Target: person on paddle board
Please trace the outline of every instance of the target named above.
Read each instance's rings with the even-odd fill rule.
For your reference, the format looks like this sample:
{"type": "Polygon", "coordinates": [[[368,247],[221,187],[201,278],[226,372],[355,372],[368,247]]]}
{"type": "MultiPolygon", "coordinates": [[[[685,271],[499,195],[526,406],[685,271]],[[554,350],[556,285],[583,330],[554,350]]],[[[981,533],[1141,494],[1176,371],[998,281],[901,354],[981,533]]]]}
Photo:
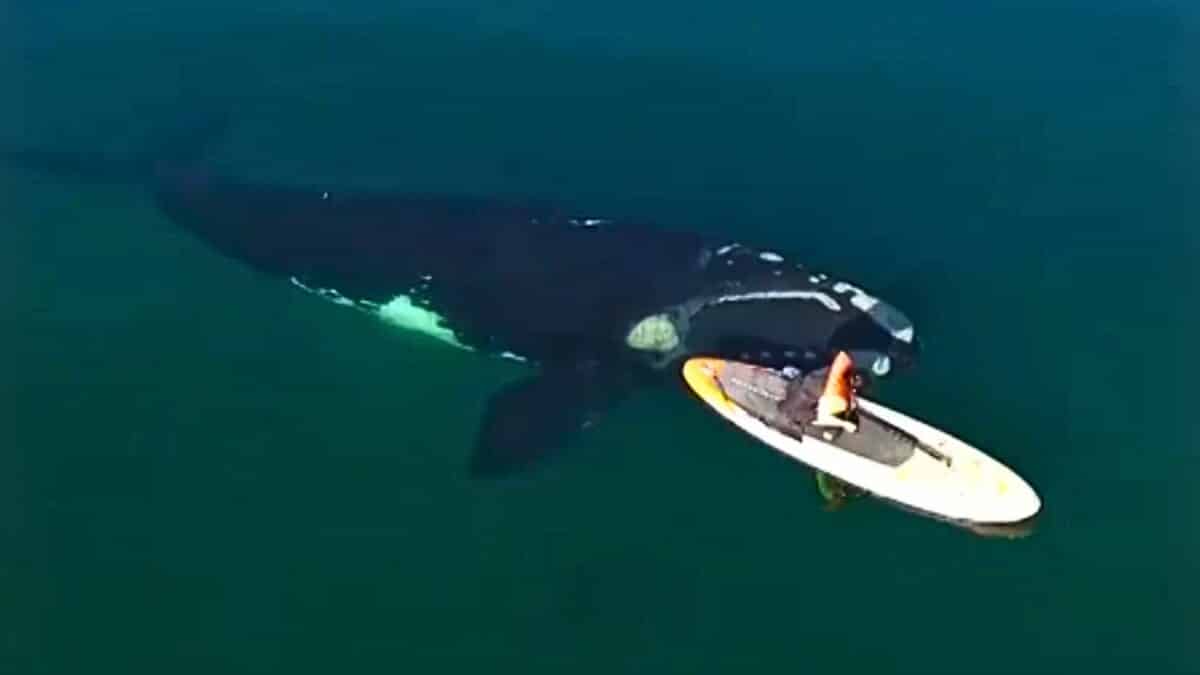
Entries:
{"type": "MultiPolygon", "coordinates": [[[[857,429],[857,413],[856,394],[865,386],[865,377],[855,370],[853,360],[844,352],[839,352],[829,367],[816,370],[794,380],[789,384],[786,397],[779,407],[790,420],[806,433],[815,432],[819,429],[827,437],[831,434],[846,432],[854,433],[857,429]]],[[[818,489],[830,509],[839,508],[849,498],[860,495],[860,491],[822,472],[815,472],[818,489]]]]}
{"type": "Polygon", "coordinates": [[[794,380],[789,384],[786,397],[779,408],[800,428],[808,432],[813,426],[852,432],[857,431],[856,414],[857,406],[855,398],[857,392],[865,383],[861,373],[856,372],[852,359],[844,352],[839,352],[829,367],[816,370],[794,380]]]}

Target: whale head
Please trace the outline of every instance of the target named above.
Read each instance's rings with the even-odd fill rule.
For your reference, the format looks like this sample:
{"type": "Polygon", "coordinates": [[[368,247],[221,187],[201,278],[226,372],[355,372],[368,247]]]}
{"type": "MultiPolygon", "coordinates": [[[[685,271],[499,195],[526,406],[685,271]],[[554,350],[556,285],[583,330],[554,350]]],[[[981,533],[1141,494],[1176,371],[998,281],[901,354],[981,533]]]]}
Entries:
{"type": "Polygon", "coordinates": [[[625,340],[628,348],[644,354],[661,367],[695,355],[709,355],[775,367],[792,366],[805,370],[826,365],[839,350],[849,352],[859,367],[880,377],[915,366],[921,345],[913,324],[901,311],[855,284],[811,270],[772,251],[759,250],[728,244],[706,249],[690,283],[690,291],[658,311],[639,316],[630,324],[625,340]]]}

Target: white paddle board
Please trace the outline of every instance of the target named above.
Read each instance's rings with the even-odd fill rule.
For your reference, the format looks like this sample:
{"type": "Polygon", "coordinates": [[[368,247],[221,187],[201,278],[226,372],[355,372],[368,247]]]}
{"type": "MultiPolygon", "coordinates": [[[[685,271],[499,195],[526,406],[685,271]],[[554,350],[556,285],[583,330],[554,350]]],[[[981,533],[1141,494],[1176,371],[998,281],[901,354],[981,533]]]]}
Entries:
{"type": "Polygon", "coordinates": [[[781,419],[772,419],[790,381],[780,372],[748,364],[712,358],[692,358],[685,362],[682,376],[695,394],[721,416],[755,438],[778,451],[879,498],[926,515],[964,525],[984,535],[990,526],[1004,527],[1029,521],[1041,510],[1041,500],[1029,484],[1008,467],[960,439],[872,401],[858,398],[860,431],[827,436],[820,429],[808,429],[817,435],[785,433],[781,419]],[[849,437],[859,433],[870,433],[855,440],[849,437]],[[895,443],[887,440],[892,433],[895,443]]]}

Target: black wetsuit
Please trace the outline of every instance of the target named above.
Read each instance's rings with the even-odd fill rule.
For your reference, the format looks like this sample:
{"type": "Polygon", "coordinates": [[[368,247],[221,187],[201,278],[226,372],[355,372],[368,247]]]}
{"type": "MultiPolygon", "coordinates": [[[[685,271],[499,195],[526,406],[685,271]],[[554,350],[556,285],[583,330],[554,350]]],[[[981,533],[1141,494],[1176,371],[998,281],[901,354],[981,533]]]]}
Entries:
{"type": "Polygon", "coordinates": [[[779,411],[792,423],[801,430],[807,428],[816,417],[818,401],[823,391],[825,381],[828,376],[828,368],[822,368],[797,377],[788,384],[786,398],[779,403],[779,411]]]}
{"type": "MultiPolygon", "coordinates": [[[[816,419],[818,402],[823,393],[830,369],[826,367],[796,377],[787,386],[787,392],[784,400],[779,403],[779,412],[782,414],[800,429],[804,430],[816,419]]],[[[852,374],[856,394],[866,387],[868,383],[865,375],[860,372],[852,374]]]]}

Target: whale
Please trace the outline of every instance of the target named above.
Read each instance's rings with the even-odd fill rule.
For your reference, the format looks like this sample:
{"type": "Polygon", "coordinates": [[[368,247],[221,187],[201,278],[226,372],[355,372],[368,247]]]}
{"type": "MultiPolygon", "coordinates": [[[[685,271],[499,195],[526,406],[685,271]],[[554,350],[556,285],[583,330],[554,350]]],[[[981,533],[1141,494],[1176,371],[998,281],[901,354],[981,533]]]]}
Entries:
{"type": "MultiPolygon", "coordinates": [[[[920,340],[911,321],[902,311],[852,280],[810,268],[797,253],[742,239],[731,231],[722,236],[597,212],[544,199],[262,183],[211,172],[196,156],[170,152],[122,163],[82,153],[26,151],[4,153],[10,163],[78,178],[95,174],[141,182],[166,220],[192,234],[214,252],[319,298],[462,352],[465,358],[504,358],[524,363],[529,373],[491,391],[464,462],[471,477],[499,477],[533,469],[570,447],[582,433],[641,388],[667,386],[684,393],[680,367],[688,358],[706,356],[806,371],[826,366],[842,350],[874,378],[913,367],[920,354],[920,340]]],[[[836,236],[837,228],[812,228],[826,236],[836,236]]]]}

